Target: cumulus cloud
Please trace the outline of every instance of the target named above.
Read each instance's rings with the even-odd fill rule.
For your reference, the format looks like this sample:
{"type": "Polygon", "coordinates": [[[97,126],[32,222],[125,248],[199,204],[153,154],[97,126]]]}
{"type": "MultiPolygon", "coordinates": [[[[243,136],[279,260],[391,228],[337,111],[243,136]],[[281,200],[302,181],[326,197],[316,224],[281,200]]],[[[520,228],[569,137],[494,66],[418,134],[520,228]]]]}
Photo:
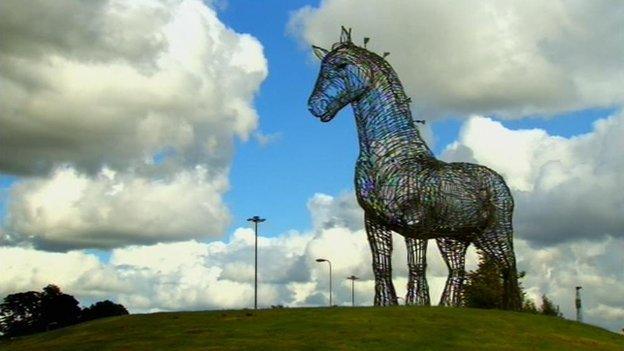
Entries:
{"type": "Polygon", "coordinates": [[[220,22],[214,10],[198,0],[129,2],[113,0],[109,1],[36,1],[26,6],[21,1],[3,1],[0,5],[0,28],[4,34],[0,48],[0,172],[25,176],[12,188],[4,243],[30,239],[40,248],[58,250],[89,247],[106,248],[135,243],[140,244],[222,235],[230,217],[221,197],[228,187],[228,174],[233,155],[234,138],[247,139],[257,127],[257,116],[253,106],[253,98],[267,74],[267,64],[260,43],[250,35],[237,33],[220,22]]]}
{"type": "Polygon", "coordinates": [[[624,25],[623,4],[607,0],[590,2],[552,1],[545,3],[541,1],[473,1],[457,3],[422,0],[418,1],[328,0],[321,2],[318,7],[306,6],[294,13],[290,22],[290,30],[305,43],[329,47],[337,40],[341,24],[353,28],[354,40],[362,46],[362,37],[370,37],[369,49],[379,52],[390,51],[389,61],[396,69],[419,112],[433,118],[451,114],[462,116],[473,113],[496,114],[510,119],[537,113],[552,114],[575,109],[622,104],[621,83],[624,78],[624,66],[620,63],[624,51],[624,42],[619,34],[624,25]]]}
{"type": "Polygon", "coordinates": [[[213,10],[198,1],[157,2],[151,1],[129,3],[120,1],[75,3],[71,1],[41,2],[27,7],[18,1],[2,2],[0,22],[7,36],[3,41],[0,72],[3,88],[0,94],[0,147],[4,150],[0,157],[0,171],[34,174],[50,171],[57,163],[71,163],[83,170],[98,172],[103,163],[116,170],[141,165],[163,151],[168,153],[168,164],[181,165],[209,164],[215,168],[228,167],[231,158],[232,136],[246,138],[256,125],[257,116],[251,104],[252,98],[268,71],[260,43],[250,35],[236,33],[222,24],[213,10]]]}
{"type": "MultiPolygon", "coordinates": [[[[0,278],[0,293],[7,294],[11,292],[38,288],[52,282],[79,296],[81,301],[89,301],[106,296],[114,297],[135,312],[163,310],[231,308],[249,306],[253,296],[253,272],[254,234],[252,228],[238,228],[228,242],[216,241],[205,243],[194,241],[135,246],[113,249],[106,261],[99,260],[96,255],[82,251],[71,251],[67,253],[55,253],[26,248],[0,247],[0,256],[9,273],[0,278]]],[[[282,304],[293,306],[311,306],[328,303],[328,267],[315,262],[316,258],[323,257],[332,260],[333,266],[336,304],[350,304],[350,283],[345,278],[353,273],[362,279],[357,284],[358,303],[366,305],[373,302],[373,279],[369,249],[364,230],[353,218],[341,219],[331,225],[315,217],[324,216],[329,208],[344,208],[338,215],[359,211],[352,193],[335,197],[317,193],[310,201],[310,209],[313,222],[321,225],[305,233],[294,231],[272,238],[259,237],[259,292],[261,305],[282,304]],[[342,224],[353,220],[353,230],[342,224]]],[[[401,237],[395,236],[394,262],[397,290],[404,295],[407,275],[405,246],[401,237]]],[[[446,274],[444,264],[438,256],[429,262],[433,294],[440,295],[446,274]]]]}
{"type": "Polygon", "coordinates": [[[584,321],[618,331],[622,328],[622,312],[624,308],[624,303],[620,297],[624,294],[624,270],[622,270],[624,263],[621,253],[624,249],[624,238],[618,238],[608,237],[597,240],[582,240],[574,242],[565,242],[550,247],[538,248],[523,240],[516,240],[516,251],[519,258],[519,266],[528,273],[523,283],[527,290],[529,297],[539,302],[542,294],[546,294],[558,305],[566,318],[575,319],[576,313],[574,303],[576,286],[583,286],[582,294],[584,321]]]}
{"type": "MultiPolygon", "coordinates": [[[[190,241],[113,249],[108,260],[98,259],[94,254],[81,251],[54,253],[23,248],[1,247],[0,254],[5,273],[0,278],[0,294],[39,288],[49,283],[56,283],[85,303],[109,297],[124,304],[134,313],[167,310],[195,310],[250,307],[253,301],[253,256],[254,234],[252,228],[238,228],[229,240],[206,243],[190,241]]],[[[345,226],[349,219],[342,219],[329,225],[315,216],[325,216],[327,208],[343,208],[342,215],[359,210],[352,194],[346,193],[336,197],[317,193],[310,201],[313,222],[321,225],[306,233],[293,231],[273,238],[259,237],[259,305],[316,306],[328,304],[328,266],[315,262],[316,257],[332,260],[334,302],[340,305],[350,305],[350,282],[345,278],[353,273],[361,278],[355,283],[357,305],[372,305],[374,286],[369,248],[364,230],[345,226]]],[[[624,307],[619,299],[622,277],[620,252],[624,247],[624,239],[611,238],[597,242],[565,243],[537,250],[521,239],[515,240],[519,268],[528,272],[524,284],[532,298],[537,298],[544,292],[554,299],[568,318],[573,318],[573,286],[583,285],[587,321],[614,329],[618,327],[618,314],[624,307]]],[[[439,298],[448,272],[432,242],[428,251],[428,278],[434,304],[439,298]]],[[[407,278],[405,246],[401,237],[395,234],[393,260],[394,281],[398,294],[405,295],[407,278]]],[[[476,253],[471,249],[468,258],[468,269],[475,269],[476,253]]]]}
{"type": "Polygon", "coordinates": [[[42,249],[53,250],[63,250],[79,248],[97,248],[106,249],[136,243],[148,244],[164,241],[176,241],[221,235],[229,223],[229,213],[220,197],[227,189],[228,180],[224,177],[209,177],[205,168],[198,166],[195,170],[183,171],[164,179],[151,179],[105,169],[93,178],[79,173],[71,168],[57,169],[49,179],[37,179],[24,181],[14,186],[6,226],[7,231],[16,235],[15,241],[27,241],[42,249]]]}
{"type": "Polygon", "coordinates": [[[345,227],[351,230],[358,230],[364,228],[363,217],[363,213],[359,206],[355,203],[355,198],[353,193],[344,193],[336,197],[320,193],[314,195],[308,202],[308,208],[314,221],[313,226],[318,230],[335,227],[345,227]]]}
{"type": "Polygon", "coordinates": [[[624,238],[624,196],[619,189],[624,181],[624,162],[620,154],[624,146],[624,113],[619,112],[612,116],[595,122],[593,130],[586,134],[568,138],[549,135],[545,130],[509,130],[500,123],[488,118],[472,117],[463,125],[458,141],[452,144],[444,151],[443,158],[447,160],[477,162],[490,167],[503,175],[512,189],[516,202],[516,235],[538,245],[549,244],[580,239],[601,240],[606,236],[624,238]]]}
{"type": "Polygon", "coordinates": [[[458,140],[447,147],[442,156],[446,161],[465,161],[483,164],[501,173],[512,190],[516,201],[514,217],[515,247],[519,269],[528,272],[524,284],[530,297],[539,302],[540,294],[547,294],[558,304],[567,318],[574,318],[574,286],[584,286],[582,291],[585,321],[617,330],[621,328],[623,306],[621,298],[624,286],[624,262],[622,254],[624,250],[624,197],[619,189],[623,181],[624,163],[619,154],[624,147],[624,113],[618,111],[613,116],[595,121],[592,132],[568,138],[551,135],[541,129],[521,130],[510,130],[497,121],[488,118],[473,116],[464,123],[458,140]]]}

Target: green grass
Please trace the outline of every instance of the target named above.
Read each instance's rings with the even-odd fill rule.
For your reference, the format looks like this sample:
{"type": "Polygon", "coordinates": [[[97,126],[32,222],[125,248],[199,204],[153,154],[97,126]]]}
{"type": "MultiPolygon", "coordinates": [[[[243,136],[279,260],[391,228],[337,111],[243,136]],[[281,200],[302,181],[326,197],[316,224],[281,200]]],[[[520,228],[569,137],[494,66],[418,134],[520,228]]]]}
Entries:
{"type": "Polygon", "coordinates": [[[597,327],[551,317],[503,311],[429,307],[401,307],[383,308],[317,308],[249,311],[243,310],[227,311],[161,313],[123,316],[94,321],[67,328],[7,341],[0,342],[0,350],[380,350],[484,350],[624,350],[624,337],[597,327]]]}

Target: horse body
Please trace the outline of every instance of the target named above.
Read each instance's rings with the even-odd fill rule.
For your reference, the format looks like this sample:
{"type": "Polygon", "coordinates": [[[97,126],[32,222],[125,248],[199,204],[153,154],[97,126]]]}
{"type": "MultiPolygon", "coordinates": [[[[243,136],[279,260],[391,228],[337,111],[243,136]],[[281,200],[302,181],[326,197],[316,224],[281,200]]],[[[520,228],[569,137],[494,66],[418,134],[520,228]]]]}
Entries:
{"type": "Polygon", "coordinates": [[[375,305],[395,305],[397,301],[392,280],[390,255],[392,251],[391,232],[396,232],[405,237],[408,250],[409,279],[406,302],[416,304],[429,304],[428,286],[425,277],[427,239],[435,238],[449,269],[449,275],[440,303],[444,305],[460,305],[462,301],[465,251],[468,245],[473,243],[486,254],[494,258],[502,269],[505,283],[504,302],[507,308],[516,309],[520,303],[513,249],[511,219],[513,208],[513,199],[502,177],[487,167],[468,163],[446,163],[436,159],[422,138],[412,117],[408,99],[396,74],[384,58],[351,43],[350,33],[343,28],[340,43],[335,44],[331,52],[315,47],[315,52],[322,60],[321,70],[309,102],[310,111],[324,122],[330,121],[340,109],[351,103],[357,124],[360,149],[355,171],[356,197],[365,214],[365,225],[373,257],[373,268],[376,282],[375,305]]]}
{"type": "Polygon", "coordinates": [[[464,235],[468,241],[473,234],[482,230],[493,220],[494,213],[490,210],[496,205],[492,202],[492,195],[489,191],[488,182],[501,182],[496,174],[485,167],[466,163],[447,163],[435,160],[432,165],[425,167],[420,163],[415,164],[403,163],[404,167],[397,169],[390,167],[374,168],[366,161],[358,161],[356,168],[357,177],[355,181],[356,195],[358,202],[363,209],[392,229],[403,236],[418,239],[429,239],[449,235],[464,235]],[[461,180],[448,176],[461,174],[461,180]]]}

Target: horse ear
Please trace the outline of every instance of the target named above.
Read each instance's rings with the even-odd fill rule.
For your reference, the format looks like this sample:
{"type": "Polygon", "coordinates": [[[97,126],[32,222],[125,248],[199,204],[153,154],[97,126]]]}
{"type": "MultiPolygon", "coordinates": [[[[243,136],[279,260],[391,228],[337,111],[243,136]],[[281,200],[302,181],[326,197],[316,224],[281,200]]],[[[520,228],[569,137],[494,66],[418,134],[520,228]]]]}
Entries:
{"type": "Polygon", "coordinates": [[[313,51],[316,57],[320,60],[321,60],[327,55],[329,51],[323,48],[316,46],[312,45],[313,51]]]}
{"type": "Polygon", "coordinates": [[[340,43],[350,43],[351,41],[351,28],[348,29],[348,30],[343,26],[341,26],[341,32],[340,39],[340,43]]]}

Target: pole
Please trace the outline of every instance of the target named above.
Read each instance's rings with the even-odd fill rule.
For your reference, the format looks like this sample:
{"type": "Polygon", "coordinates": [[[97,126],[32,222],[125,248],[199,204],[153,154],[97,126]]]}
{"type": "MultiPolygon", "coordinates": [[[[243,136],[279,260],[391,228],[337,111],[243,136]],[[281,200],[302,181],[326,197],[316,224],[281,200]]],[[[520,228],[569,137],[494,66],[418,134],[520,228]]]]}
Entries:
{"type": "Polygon", "coordinates": [[[264,222],[266,219],[261,218],[258,216],[254,216],[246,220],[254,223],[255,240],[254,253],[254,309],[257,310],[257,286],[258,264],[258,223],[264,222]]]}
{"type": "Polygon", "coordinates": [[[329,265],[329,306],[331,307],[333,306],[332,293],[332,265],[330,260],[322,258],[318,258],[317,260],[316,258],[316,262],[327,262],[329,265]]]}
{"type": "Polygon", "coordinates": [[[582,322],[581,301],[580,291],[582,288],[581,286],[577,286],[576,289],[576,297],[575,301],[576,311],[576,318],[577,322],[583,323],[582,322]]]}
{"type": "Polygon", "coordinates": [[[352,298],[352,307],[356,306],[355,305],[354,294],[354,284],[355,280],[359,279],[359,278],[353,275],[350,276],[346,278],[349,280],[351,280],[352,290],[351,288],[352,298]]]}
{"type": "Polygon", "coordinates": [[[257,267],[258,259],[258,222],[254,220],[255,234],[255,252],[254,256],[255,260],[254,269],[254,310],[257,310],[257,275],[258,271],[257,267]]]}
{"type": "Polygon", "coordinates": [[[329,280],[330,298],[330,307],[334,306],[333,305],[332,300],[332,268],[331,261],[327,260],[327,261],[329,264],[329,280]]]}

